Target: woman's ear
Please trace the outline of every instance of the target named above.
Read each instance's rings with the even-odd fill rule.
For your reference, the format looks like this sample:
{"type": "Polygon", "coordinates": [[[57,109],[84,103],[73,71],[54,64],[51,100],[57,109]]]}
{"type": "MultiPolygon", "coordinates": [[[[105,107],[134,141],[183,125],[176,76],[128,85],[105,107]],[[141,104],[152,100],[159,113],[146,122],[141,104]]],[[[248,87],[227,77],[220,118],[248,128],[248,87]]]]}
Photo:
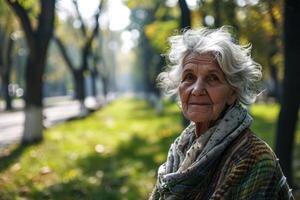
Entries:
{"type": "Polygon", "coordinates": [[[225,102],[229,105],[231,105],[236,101],[237,97],[237,92],[233,89],[231,89],[230,93],[227,99],[227,102],[225,102]]]}

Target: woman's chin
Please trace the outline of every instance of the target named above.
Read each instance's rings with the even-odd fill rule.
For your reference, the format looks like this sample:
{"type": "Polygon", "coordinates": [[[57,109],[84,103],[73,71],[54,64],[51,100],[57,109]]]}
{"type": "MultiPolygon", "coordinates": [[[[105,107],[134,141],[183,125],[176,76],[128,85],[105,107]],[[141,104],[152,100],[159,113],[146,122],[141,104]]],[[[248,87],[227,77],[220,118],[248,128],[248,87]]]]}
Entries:
{"type": "Polygon", "coordinates": [[[191,113],[186,113],[185,116],[186,118],[195,123],[206,123],[211,121],[213,119],[209,116],[211,115],[203,115],[203,113],[189,112],[191,113]]]}

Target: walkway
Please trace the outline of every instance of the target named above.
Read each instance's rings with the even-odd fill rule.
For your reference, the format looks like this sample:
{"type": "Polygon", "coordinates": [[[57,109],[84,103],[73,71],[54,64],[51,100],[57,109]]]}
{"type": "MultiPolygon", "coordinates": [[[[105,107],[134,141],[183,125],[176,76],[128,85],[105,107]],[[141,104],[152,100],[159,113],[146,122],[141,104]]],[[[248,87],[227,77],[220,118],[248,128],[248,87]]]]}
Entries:
{"type": "MultiPolygon", "coordinates": [[[[17,111],[7,112],[4,111],[0,112],[0,155],[2,150],[2,149],[12,144],[21,142],[20,141],[23,133],[24,113],[22,110],[23,105],[22,101],[13,102],[17,111]]],[[[45,117],[44,122],[44,127],[48,128],[56,124],[61,123],[69,119],[80,115],[80,105],[78,101],[73,100],[69,97],[53,97],[45,99],[44,103],[45,107],[43,112],[45,117]]]]}

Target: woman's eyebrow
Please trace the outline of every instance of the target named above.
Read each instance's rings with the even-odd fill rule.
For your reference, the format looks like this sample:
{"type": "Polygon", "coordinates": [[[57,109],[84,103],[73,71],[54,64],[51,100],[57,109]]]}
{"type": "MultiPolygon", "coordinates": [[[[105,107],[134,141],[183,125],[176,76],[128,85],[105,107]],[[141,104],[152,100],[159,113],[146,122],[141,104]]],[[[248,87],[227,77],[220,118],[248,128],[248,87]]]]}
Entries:
{"type": "Polygon", "coordinates": [[[208,70],[209,73],[212,73],[223,74],[221,70],[213,69],[208,70]]]}
{"type": "Polygon", "coordinates": [[[182,74],[190,72],[193,72],[193,70],[189,68],[187,68],[183,70],[182,74]]]}

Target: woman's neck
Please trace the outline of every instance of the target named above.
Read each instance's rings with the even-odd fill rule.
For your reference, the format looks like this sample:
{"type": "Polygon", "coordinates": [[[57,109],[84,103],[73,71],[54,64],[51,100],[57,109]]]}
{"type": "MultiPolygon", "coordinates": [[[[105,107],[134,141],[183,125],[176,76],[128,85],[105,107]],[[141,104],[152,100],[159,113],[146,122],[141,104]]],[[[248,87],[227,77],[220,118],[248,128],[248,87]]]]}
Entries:
{"type": "Polygon", "coordinates": [[[213,120],[208,122],[195,122],[196,128],[195,133],[197,138],[207,131],[214,123],[215,125],[215,122],[224,117],[225,114],[229,107],[230,107],[234,104],[230,105],[226,105],[226,107],[225,107],[217,120],[213,120]]]}
{"type": "Polygon", "coordinates": [[[195,123],[196,128],[195,131],[196,131],[195,133],[197,138],[207,131],[209,128],[210,123],[208,122],[197,122],[199,123],[195,123]]]}

